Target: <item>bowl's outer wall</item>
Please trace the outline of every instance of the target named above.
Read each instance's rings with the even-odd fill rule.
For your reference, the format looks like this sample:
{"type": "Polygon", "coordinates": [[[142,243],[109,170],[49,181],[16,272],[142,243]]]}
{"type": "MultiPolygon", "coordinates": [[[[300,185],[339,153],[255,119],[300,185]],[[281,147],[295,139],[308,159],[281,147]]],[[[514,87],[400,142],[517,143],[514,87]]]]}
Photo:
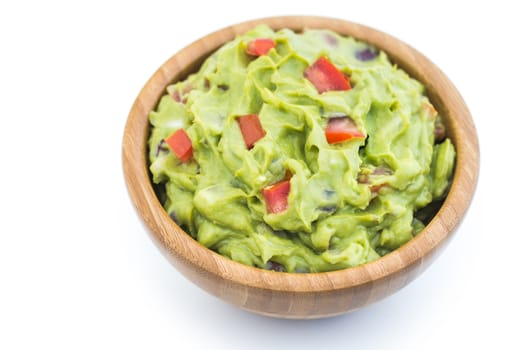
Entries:
{"type": "Polygon", "coordinates": [[[148,81],[135,101],[130,112],[123,138],[123,165],[128,191],[138,213],[154,241],[164,254],[186,277],[205,290],[224,300],[247,310],[270,316],[290,318],[315,318],[331,316],[349,312],[384,298],[400,289],[425,270],[449,242],[469,207],[477,182],[479,167],[479,147],[476,131],[468,108],[459,93],[447,77],[430,61],[411,47],[384,33],[355,23],[329,18],[292,16],[268,18],[250,21],[225,28],[196,41],[169,59],[148,81]],[[266,271],[242,265],[225,258],[201,246],[174,223],[164,211],[154,192],[147,167],[147,139],[149,135],[148,114],[156,105],[168,84],[181,79],[197,69],[206,57],[227,41],[261,23],[266,23],[275,29],[288,28],[299,31],[305,28],[325,28],[365,41],[385,51],[394,62],[425,85],[429,97],[443,118],[448,132],[457,150],[457,164],[450,192],[441,209],[423,232],[399,249],[374,262],[351,269],[319,274],[291,274],[266,271]]]}

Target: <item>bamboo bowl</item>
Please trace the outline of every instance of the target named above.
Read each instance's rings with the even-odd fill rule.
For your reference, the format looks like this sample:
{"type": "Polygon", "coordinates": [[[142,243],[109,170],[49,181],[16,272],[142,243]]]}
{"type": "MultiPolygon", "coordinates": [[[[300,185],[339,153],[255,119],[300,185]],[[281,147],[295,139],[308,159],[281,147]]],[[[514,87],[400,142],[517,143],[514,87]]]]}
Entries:
{"type": "Polygon", "coordinates": [[[211,294],[246,310],[270,316],[288,318],[318,318],[347,313],[387,297],[412,281],[430,265],[451,239],[467,210],[474,194],[479,170],[479,147],[475,127],[468,109],[459,93],[446,76],[428,59],[406,44],[387,34],[355,23],[329,18],[292,16],[258,19],[227,27],[198,40],[180,51],[163,64],[146,83],[132,106],[125,128],[122,147],[123,168],[128,191],[137,212],[153,240],[171,263],[187,278],[211,294]],[[297,274],[268,271],[243,265],[223,257],[199,244],[174,223],[164,210],[155,193],[149,175],[147,160],[147,140],[149,133],[148,113],[155,108],[167,85],[175,81],[183,79],[191,72],[196,71],[205,58],[224,43],[263,22],[275,29],[288,28],[299,31],[305,28],[325,28],[367,42],[385,51],[392,61],[425,85],[429,98],[443,117],[448,136],[452,139],[457,151],[456,167],[449,194],[438,213],[421,233],[400,248],[373,262],[357,267],[333,272],[297,274]]]}

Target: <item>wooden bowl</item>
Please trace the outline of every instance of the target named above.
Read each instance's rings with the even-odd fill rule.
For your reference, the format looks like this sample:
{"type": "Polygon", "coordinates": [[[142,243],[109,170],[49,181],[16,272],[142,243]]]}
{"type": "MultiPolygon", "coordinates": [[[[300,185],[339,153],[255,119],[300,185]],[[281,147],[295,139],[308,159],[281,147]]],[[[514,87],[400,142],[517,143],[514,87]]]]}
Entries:
{"type": "Polygon", "coordinates": [[[428,59],[408,45],[389,35],[359,24],[328,18],[292,16],[258,19],[227,27],[198,40],[174,55],[158,69],[144,86],[133,105],[126,124],[123,140],[123,168],[130,197],[145,226],[160,249],[176,268],[190,280],[208,292],[243,309],[270,316],[289,318],[320,318],[346,313],[382,299],[406,285],[427,268],[449,242],[467,210],[475,190],[479,169],[479,147],[476,131],[468,109],[459,93],[447,77],[428,59]],[[429,98],[444,119],[448,134],[457,150],[457,162],[450,191],[439,212],[421,233],[400,248],[375,261],[358,267],[332,272],[297,274],[268,271],[243,265],[228,259],[202,246],[177,226],[164,210],[153,189],[147,165],[147,142],[149,131],[148,113],[155,108],[167,85],[184,78],[190,73],[196,71],[205,58],[227,41],[263,22],[275,29],[289,28],[298,32],[306,28],[325,28],[365,41],[385,51],[395,63],[425,85],[429,98]]]}

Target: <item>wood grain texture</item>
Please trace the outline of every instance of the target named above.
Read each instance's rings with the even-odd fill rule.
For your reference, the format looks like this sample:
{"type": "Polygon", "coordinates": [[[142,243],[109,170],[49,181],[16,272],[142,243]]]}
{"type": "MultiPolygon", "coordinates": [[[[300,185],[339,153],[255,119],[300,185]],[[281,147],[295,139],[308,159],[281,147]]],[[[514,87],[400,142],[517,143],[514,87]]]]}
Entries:
{"type": "Polygon", "coordinates": [[[469,111],[459,92],[441,70],[421,54],[406,44],[384,33],[359,24],[330,18],[293,16],[268,18],[250,21],[225,28],[196,41],[173,56],[158,69],[144,86],[132,107],[125,128],[122,147],[123,168],[128,191],[139,216],[156,244],[173,265],[190,280],[208,292],[241,308],[269,316],[289,318],[316,318],[332,316],[352,311],[379,300],[397,291],[415,278],[429,266],[450,240],[467,211],[476,187],[479,170],[479,148],[476,130],[469,111]],[[168,84],[181,79],[197,69],[206,57],[228,40],[264,22],[275,29],[288,28],[298,31],[308,28],[325,28],[365,41],[385,51],[394,62],[425,85],[429,97],[444,119],[448,135],[456,146],[457,164],[450,192],[441,209],[422,233],[397,250],[375,261],[358,267],[335,272],[302,274],[279,273],[245,266],[225,258],[202,246],[188,235],[169,218],[155,195],[147,169],[147,140],[149,133],[148,113],[155,107],[168,84]]]}

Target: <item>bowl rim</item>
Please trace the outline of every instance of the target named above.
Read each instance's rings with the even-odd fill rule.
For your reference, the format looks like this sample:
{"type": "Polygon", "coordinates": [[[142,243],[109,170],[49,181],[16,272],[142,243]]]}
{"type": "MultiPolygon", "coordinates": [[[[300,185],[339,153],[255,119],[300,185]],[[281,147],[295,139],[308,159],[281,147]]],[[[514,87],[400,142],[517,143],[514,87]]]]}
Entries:
{"type": "Polygon", "coordinates": [[[469,111],[459,92],[441,70],[422,54],[402,41],[379,30],[346,20],[328,17],[308,16],[279,16],[254,19],[222,28],[193,42],[176,53],[157,69],[141,90],[130,111],[126,123],[122,144],[122,161],[125,180],[130,197],[140,218],[161,250],[178,268],[186,269],[185,264],[190,264],[200,273],[217,277],[236,284],[267,290],[298,293],[313,293],[333,291],[356,287],[383,279],[392,274],[401,273],[426,259],[428,253],[440,249],[456,230],[467,211],[476,188],[479,170],[479,145],[476,130],[469,111]],[[296,31],[308,28],[319,28],[330,29],[369,43],[386,52],[388,56],[411,76],[423,83],[431,101],[447,122],[447,128],[454,131],[453,140],[457,152],[456,165],[450,190],[440,209],[423,231],[401,247],[374,261],[354,267],[341,270],[315,273],[294,273],[270,271],[245,265],[226,258],[199,243],[177,225],[167,214],[157,197],[150,179],[147,157],[147,138],[149,134],[148,114],[164,93],[167,85],[181,79],[198,66],[193,58],[201,61],[218,47],[209,44],[218,37],[223,43],[263,22],[274,29],[289,28],[296,31]],[[431,88],[438,83],[449,88],[447,96],[431,88]],[[417,66],[408,64],[417,62],[417,66]],[[429,81],[430,76],[437,77],[429,81]]]}

